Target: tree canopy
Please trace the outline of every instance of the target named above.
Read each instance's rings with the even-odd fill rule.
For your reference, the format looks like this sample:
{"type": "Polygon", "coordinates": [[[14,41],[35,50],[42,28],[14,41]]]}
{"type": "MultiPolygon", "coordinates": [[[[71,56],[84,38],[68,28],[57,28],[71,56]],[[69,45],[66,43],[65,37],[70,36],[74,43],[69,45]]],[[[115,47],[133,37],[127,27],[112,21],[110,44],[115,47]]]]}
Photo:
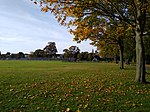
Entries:
{"type": "MultiPolygon", "coordinates": [[[[137,64],[136,72],[136,76],[135,80],[138,82],[146,82],[145,79],[145,56],[143,39],[143,35],[145,31],[146,19],[147,15],[149,15],[150,8],[149,4],[150,2],[147,0],[83,0],[39,0],[39,4],[41,5],[42,9],[42,11],[46,12],[51,11],[57,19],[58,21],[61,25],[74,26],[74,27],[70,29],[70,31],[74,36],[74,40],[78,41],[79,42],[83,40],[89,39],[93,41],[94,39],[94,41],[98,38],[100,38],[105,34],[107,33],[106,30],[110,25],[118,23],[118,22],[124,24],[127,28],[131,28],[133,31],[135,35],[136,45],[136,66],[137,64]]],[[[37,0],[33,2],[37,4],[37,0]]],[[[119,32],[123,30],[121,28],[119,32]]]]}
{"type": "Polygon", "coordinates": [[[80,52],[80,49],[76,46],[71,46],[67,49],[65,49],[63,50],[64,54],[64,58],[68,59],[72,59],[69,61],[73,60],[71,61],[76,61],[77,57],[77,56],[80,52]]]}

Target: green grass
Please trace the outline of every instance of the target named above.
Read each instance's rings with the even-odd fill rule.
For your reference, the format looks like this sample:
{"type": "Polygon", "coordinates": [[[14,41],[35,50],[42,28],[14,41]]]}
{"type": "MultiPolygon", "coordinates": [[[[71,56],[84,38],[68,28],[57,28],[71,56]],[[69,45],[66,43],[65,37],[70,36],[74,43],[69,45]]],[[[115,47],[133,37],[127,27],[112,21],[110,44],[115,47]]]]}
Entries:
{"type": "MultiPolygon", "coordinates": [[[[126,66],[124,70],[119,69],[118,65],[111,63],[93,63],[89,62],[79,63],[74,63],[54,61],[0,61],[0,112],[63,112],[69,109],[74,112],[78,110],[82,112],[106,112],[110,111],[115,112],[150,112],[150,85],[146,84],[138,84],[134,82],[135,72],[135,66],[126,66]]],[[[150,81],[150,75],[147,73],[147,80],[150,81]]],[[[150,71],[146,72],[150,73],[150,71]]]]}

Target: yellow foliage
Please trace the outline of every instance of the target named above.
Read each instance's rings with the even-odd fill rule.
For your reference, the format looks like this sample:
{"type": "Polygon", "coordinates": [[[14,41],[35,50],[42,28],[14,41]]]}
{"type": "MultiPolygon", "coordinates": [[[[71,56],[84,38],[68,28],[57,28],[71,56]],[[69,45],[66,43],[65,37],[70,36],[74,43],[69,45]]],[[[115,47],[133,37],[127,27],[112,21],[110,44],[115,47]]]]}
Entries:
{"type": "Polygon", "coordinates": [[[50,9],[46,4],[46,6],[42,8],[43,13],[44,12],[48,12],[49,8],[50,9]]]}
{"type": "Polygon", "coordinates": [[[77,112],[81,112],[78,108],[77,112]]]}
{"type": "Polygon", "coordinates": [[[65,112],[70,112],[70,108],[67,108],[65,112]]]}

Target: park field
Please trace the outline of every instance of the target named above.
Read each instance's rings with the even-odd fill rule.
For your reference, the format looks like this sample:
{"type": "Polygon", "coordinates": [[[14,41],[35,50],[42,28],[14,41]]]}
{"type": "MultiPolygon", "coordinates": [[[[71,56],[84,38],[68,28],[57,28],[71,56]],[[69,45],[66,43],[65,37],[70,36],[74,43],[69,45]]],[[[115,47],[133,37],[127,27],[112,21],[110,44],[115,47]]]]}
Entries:
{"type": "MultiPolygon", "coordinates": [[[[135,72],[135,66],[125,66],[124,70],[119,70],[119,65],[112,63],[103,63],[81,62],[73,63],[69,62],[53,61],[0,61],[0,112],[66,112],[110,112],[150,112],[150,84],[139,84],[134,82],[135,72]]],[[[147,81],[150,81],[150,71],[147,71],[147,76],[146,74],[147,81]]]]}

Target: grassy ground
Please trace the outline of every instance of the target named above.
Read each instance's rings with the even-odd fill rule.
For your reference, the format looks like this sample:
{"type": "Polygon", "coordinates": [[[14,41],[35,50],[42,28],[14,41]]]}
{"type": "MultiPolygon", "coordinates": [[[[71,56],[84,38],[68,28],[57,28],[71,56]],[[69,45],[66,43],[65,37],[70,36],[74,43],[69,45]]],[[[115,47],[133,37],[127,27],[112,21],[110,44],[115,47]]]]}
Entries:
{"type": "MultiPolygon", "coordinates": [[[[71,111],[75,112],[79,111],[84,112],[106,112],[110,111],[115,112],[150,112],[150,85],[138,84],[134,82],[135,72],[135,66],[126,66],[124,70],[119,69],[118,65],[110,63],[75,63],[63,62],[39,61],[0,61],[0,112],[59,112],[63,112],[70,109],[71,111]]],[[[150,75],[147,73],[147,80],[150,81],[150,75]]],[[[150,71],[146,72],[150,73],[150,71]]]]}

